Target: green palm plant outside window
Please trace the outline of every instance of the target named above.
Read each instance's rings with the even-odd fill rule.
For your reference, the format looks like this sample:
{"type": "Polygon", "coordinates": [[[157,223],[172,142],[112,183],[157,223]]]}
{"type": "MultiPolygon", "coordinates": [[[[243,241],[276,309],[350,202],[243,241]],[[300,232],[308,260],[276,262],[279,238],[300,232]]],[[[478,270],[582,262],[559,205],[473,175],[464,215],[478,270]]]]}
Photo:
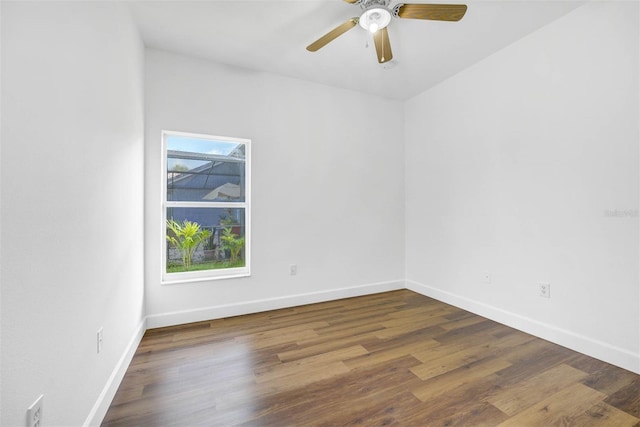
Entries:
{"type": "Polygon", "coordinates": [[[235,235],[230,227],[225,227],[221,237],[222,245],[225,250],[229,250],[230,253],[231,263],[235,264],[238,259],[239,254],[243,247],[245,242],[245,237],[239,237],[235,235]]]}
{"type": "Polygon", "coordinates": [[[166,237],[170,244],[180,251],[183,264],[186,270],[190,270],[193,255],[198,246],[205,242],[211,235],[211,231],[207,229],[202,229],[198,223],[184,220],[181,224],[172,219],[167,220],[167,228],[173,233],[167,233],[166,237]]]}

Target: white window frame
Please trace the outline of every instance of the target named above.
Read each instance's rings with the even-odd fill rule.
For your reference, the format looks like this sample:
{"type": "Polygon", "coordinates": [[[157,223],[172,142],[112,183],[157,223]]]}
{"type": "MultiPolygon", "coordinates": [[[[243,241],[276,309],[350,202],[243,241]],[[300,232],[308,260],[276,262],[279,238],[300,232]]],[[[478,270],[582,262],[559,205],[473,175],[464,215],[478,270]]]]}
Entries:
{"type": "Polygon", "coordinates": [[[162,212],[161,231],[161,281],[162,285],[201,281],[207,281],[250,276],[251,254],[251,140],[249,139],[163,130],[161,139],[162,143],[162,191],[161,208],[162,212]],[[244,209],[245,221],[244,233],[245,239],[245,266],[241,267],[205,270],[186,272],[167,273],[167,246],[166,231],[167,209],[172,207],[229,208],[244,209]],[[167,201],[167,136],[177,136],[234,143],[241,143],[245,145],[245,201],[238,202],[167,201]]]}

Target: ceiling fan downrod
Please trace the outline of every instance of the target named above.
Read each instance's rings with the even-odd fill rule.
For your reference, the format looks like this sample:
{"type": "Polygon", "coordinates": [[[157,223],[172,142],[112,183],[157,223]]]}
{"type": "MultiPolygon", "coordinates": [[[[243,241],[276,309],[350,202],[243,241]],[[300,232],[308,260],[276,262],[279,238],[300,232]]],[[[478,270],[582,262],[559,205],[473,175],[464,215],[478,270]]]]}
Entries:
{"type": "Polygon", "coordinates": [[[355,3],[359,5],[360,5],[363,10],[367,10],[373,8],[387,8],[390,2],[390,0],[359,0],[355,3]]]}

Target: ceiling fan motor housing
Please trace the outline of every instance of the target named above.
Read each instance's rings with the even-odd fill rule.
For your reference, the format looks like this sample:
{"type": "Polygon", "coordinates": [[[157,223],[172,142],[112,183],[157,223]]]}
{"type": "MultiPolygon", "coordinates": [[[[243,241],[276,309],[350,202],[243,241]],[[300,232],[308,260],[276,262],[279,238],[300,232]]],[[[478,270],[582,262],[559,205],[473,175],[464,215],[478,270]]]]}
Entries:
{"type": "Polygon", "coordinates": [[[379,29],[385,28],[390,22],[391,18],[391,14],[388,8],[389,0],[361,0],[359,3],[361,7],[364,11],[358,20],[361,27],[368,30],[374,34],[379,29]]]}

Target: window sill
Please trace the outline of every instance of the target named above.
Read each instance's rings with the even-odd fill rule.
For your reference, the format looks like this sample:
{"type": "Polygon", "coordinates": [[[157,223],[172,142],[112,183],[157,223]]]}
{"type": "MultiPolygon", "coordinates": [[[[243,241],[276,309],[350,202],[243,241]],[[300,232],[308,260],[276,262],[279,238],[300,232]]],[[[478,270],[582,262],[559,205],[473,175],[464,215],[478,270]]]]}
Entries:
{"type": "Polygon", "coordinates": [[[164,277],[161,281],[161,285],[177,285],[189,283],[200,282],[204,282],[222,280],[232,279],[246,277],[250,277],[251,273],[248,271],[239,271],[237,272],[229,272],[228,274],[211,276],[183,277],[175,278],[170,277],[168,278],[164,277]]]}

